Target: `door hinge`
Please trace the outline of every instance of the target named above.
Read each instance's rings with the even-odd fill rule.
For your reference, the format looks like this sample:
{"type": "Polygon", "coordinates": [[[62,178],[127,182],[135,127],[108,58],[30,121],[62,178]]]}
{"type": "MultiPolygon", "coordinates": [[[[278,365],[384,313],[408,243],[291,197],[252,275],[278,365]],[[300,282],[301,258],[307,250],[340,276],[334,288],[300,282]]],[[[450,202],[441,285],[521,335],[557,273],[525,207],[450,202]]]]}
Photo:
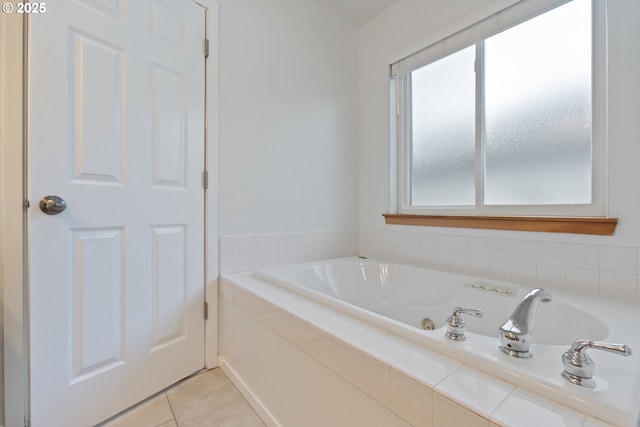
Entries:
{"type": "Polygon", "coordinates": [[[23,202],[23,206],[24,210],[26,210],[30,207],[30,203],[29,200],[24,200],[23,202]]]}
{"type": "Polygon", "coordinates": [[[208,302],[205,301],[204,304],[204,319],[207,320],[208,320],[209,315],[208,302]]]}
{"type": "Polygon", "coordinates": [[[206,39],[204,41],[204,55],[206,59],[209,55],[209,41],[210,40],[206,39]]]}
{"type": "Polygon", "coordinates": [[[203,185],[204,189],[207,189],[209,184],[209,176],[208,171],[203,171],[203,185]]]}

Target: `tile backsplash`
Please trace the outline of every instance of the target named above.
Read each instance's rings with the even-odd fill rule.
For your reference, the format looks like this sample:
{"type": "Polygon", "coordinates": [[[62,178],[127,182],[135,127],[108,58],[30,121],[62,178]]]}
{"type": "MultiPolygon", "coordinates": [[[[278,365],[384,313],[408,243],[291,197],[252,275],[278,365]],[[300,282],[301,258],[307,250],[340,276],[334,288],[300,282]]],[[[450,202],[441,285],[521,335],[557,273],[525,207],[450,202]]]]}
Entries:
{"type": "Polygon", "coordinates": [[[509,239],[461,236],[390,230],[361,229],[359,237],[359,255],[384,259],[502,280],[514,281],[522,284],[561,289],[582,294],[593,295],[640,303],[640,248],[509,239]]]}
{"type": "Polygon", "coordinates": [[[243,235],[224,235],[220,237],[220,270],[221,274],[251,270],[269,266],[357,255],[357,231],[353,230],[348,231],[322,231],[295,233],[286,233],[243,235]]]}
{"type": "Polygon", "coordinates": [[[361,229],[359,235],[355,230],[343,231],[321,231],[297,233],[226,235],[220,237],[221,274],[245,271],[276,265],[358,255],[366,256],[502,280],[506,280],[528,285],[560,289],[587,295],[594,295],[640,303],[640,248],[599,245],[593,245],[499,238],[472,237],[404,231],[369,229],[361,229]]]}

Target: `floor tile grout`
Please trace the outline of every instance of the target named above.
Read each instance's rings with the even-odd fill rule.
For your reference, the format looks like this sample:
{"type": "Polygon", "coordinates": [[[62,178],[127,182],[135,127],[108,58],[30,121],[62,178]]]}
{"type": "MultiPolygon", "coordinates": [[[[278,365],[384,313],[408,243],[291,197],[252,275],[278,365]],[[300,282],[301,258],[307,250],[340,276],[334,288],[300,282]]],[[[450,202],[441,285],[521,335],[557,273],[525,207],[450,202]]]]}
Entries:
{"type": "Polygon", "coordinates": [[[164,394],[166,398],[170,409],[173,416],[173,421],[175,422],[176,426],[177,427],[179,427],[175,412],[172,405],[171,400],[165,390],[164,394]]]}

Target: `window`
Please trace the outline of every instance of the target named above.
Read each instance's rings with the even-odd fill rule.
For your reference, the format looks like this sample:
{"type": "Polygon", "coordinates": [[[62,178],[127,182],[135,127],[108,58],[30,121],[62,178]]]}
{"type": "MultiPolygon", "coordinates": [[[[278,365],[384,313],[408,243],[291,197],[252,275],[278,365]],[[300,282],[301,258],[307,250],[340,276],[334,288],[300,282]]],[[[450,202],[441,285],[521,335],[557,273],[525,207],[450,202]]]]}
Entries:
{"type": "Polygon", "coordinates": [[[605,194],[604,77],[604,5],[598,0],[574,0],[555,7],[549,0],[545,10],[532,10],[543,2],[524,1],[392,64],[392,96],[397,108],[398,183],[398,213],[456,215],[561,216],[604,216],[606,212],[605,194]]]}

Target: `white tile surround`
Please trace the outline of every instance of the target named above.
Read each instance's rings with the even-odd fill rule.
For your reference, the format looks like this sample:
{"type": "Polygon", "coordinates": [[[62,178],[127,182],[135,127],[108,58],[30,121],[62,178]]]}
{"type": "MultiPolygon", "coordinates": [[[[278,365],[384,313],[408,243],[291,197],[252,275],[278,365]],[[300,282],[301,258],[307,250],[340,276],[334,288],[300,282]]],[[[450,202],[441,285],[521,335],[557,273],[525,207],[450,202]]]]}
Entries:
{"type": "Polygon", "coordinates": [[[640,248],[585,244],[463,236],[388,229],[384,230],[360,229],[359,255],[474,275],[515,282],[521,284],[561,289],[586,295],[599,296],[640,303],[640,248]]]}
{"type": "Polygon", "coordinates": [[[221,274],[243,271],[248,271],[269,266],[356,255],[357,251],[357,230],[346,231],[323,231],[296,233],[284,233],[245,235],[226,235],[220,237],[220,270],[221,274]]]}
{"type": "MultiPolygon", "coordinates": [[[[490,377],[433,351],[421,347],[299,296],[245,273],[225,276],[221,281],[220,290],[222,303],[245,314],[286,341],[287,345],[294,347],[355,388],[355,392],[362,392],[402,420],[390,425],[409,425],[429,427],[460,426],[502,427],[507,426],[527,427],[531,426],[604,427],[610,425],[569,408],[564,407],[505,382],[490,377]]],[[[227,356],[231,361],[236,357],[234,349],[223,346],[221,354],[223,369],[227,356]]],[[[234,330],[240,326],[222,323],[222,328],[229,328],[227,335],[243,335],[243,330],[234,330]]],[[[231,380],[242,381],[242,372],[234,372],[239,375],[231,380]]],[[[252,337],[244,336],[244,342],[252,342],[252,337]]],[[[274,418],[268,425],[278,425],[274,418]]],[[[250,389],[252,385],[243,383],[244,387],[250,389]]],[[[319,419],[314,425],[323,425],[319,419]]]]}
{"type": "Polygon", "coordinates": [[[462,236],[408,231],[361,229],[359,235],[354,231],[323,231],[300,233],[285,233],[242,235],[229,235],[220,237],[221,274],[248,271],[269,266],[357,255],[370,257],[484,277],[516,282],[520,284],[560,289],[587,295],[594,295],[640,303],[640,248],[601,245],[462,236]]]}

